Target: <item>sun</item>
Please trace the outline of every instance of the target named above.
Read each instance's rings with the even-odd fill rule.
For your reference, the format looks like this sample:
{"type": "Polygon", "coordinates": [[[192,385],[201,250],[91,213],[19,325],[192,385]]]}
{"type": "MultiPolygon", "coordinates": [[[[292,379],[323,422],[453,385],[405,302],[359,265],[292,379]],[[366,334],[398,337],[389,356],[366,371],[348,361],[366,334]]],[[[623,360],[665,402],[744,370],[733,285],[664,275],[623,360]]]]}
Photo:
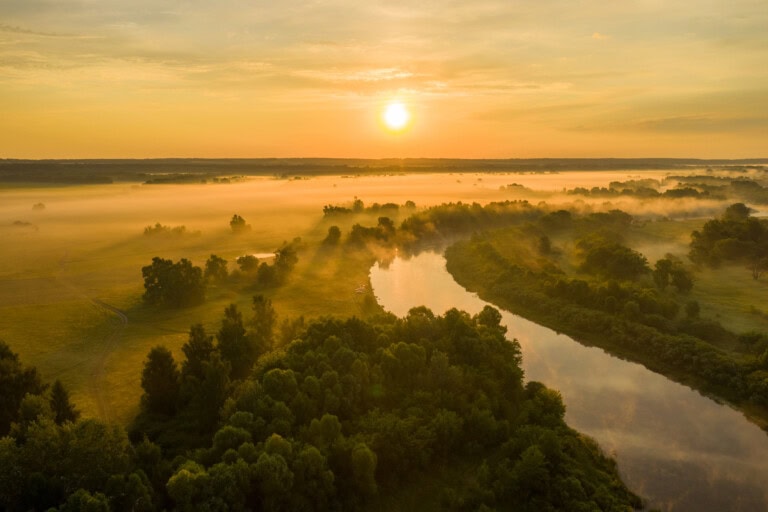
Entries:
{"type": "Polygon", "coordinates": [[[411,117],[410,113],[403,103],[396,101],[388,104],[383,113],[383,118],[384,122],[389,129],[394,131],[398,131],[406,127],[411,117]]]}

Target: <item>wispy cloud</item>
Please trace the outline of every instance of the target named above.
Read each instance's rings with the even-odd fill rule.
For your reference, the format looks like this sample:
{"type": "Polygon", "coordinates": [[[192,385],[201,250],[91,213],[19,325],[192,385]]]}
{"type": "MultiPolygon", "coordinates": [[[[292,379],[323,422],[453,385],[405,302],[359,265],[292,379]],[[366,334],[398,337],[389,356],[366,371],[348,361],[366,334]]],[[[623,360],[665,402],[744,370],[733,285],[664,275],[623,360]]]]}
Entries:
{"type": "MultiPolygon", "coordinates": [[[[418,118],[424,124],[432,117],[464,134],[476,129],[486,135],[477,139],[490,153],[495,139],[482,131],[498,122],[521,131],[532,125],[545,130],[549,148],[565,143],[574,131],[637,134],[638,140],[652,134],[737,132],[754,141],[766,124],[755,112],[768,110],[763,94],[744,94],[745,83],[755,91],[768,91],[768,10],[756,0],[606,3],[599,0],[530,2],[445,0],[439,3],[383,0],[369,2],[284,0],[280,2],[231,0],[158,2],[154,0],[5,0],[0,3],[0,108],[14,111],[0,122],[0,136],[27,121],[22,105],[33,105],[40,96],[68,111],[89,110],[88,95],[128,112],[162,104],[169,113],[169,124],[191,112],[216,111],[220,97],[239,104],[240,115],[302,112],[305,120],[333,105],[332,113],[364,108],[384,97],[403,95],[422,102],[418,118]]],[[[442,129],[422,130],[423,146],[438,147],[442,129]]],[[[338,139],[347,141],[362,129],[351,127],[338,139]]],[[[11,142],[0,143],[0,153],[14,149],[11,142]]],[[[93,127],[109,121],[104,116],[91,120],[93,127]]],[[[341,128],[348,125],[340,118],[333,123],[341,128]]]]}

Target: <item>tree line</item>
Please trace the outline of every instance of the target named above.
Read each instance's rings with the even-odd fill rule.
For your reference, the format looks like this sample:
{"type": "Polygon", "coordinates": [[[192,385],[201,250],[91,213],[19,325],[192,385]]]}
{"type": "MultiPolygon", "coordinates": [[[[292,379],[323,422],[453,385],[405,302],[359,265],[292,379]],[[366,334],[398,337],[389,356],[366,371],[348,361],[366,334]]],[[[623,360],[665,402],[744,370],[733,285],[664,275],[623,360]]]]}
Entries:
{"type": "Polygon", "coordinates": [[[286,242],[276,250],[272,265],[251,255],[245,255],[237,258],[236,262],[240,268],[240,273],[236,276],[228,271],[228,261],[214,253],[206,260],[204,268],[194,265],[190,260],[183,258],[176,262],[159,257],[154,257],[150,265],[141,267],[145,291],[142,297],[145,304],[175,308],[180,308],[198,305],[204,302],[207,286],[211,284],[221,284],[226,282],[229,277],[238,278],[242,276],[251,279],[255,287],[266,288],[282,284],[298,262],[298,249],[302,239],[296,238],[290,243],[286,242]]]}

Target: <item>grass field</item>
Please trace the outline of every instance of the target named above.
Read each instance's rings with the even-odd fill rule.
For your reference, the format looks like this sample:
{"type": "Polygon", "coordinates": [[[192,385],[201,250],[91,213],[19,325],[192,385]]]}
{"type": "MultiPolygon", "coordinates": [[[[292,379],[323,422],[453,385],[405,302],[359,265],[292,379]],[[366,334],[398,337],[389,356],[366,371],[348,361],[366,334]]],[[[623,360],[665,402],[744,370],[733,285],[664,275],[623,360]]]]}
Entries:
{"type": "MultiPolygon", "coordinates": [[[[367,204],[414,200],[419,208],[451,201],[476,202],[526,198],[526,190],[500,188],[515,182],[540,191],[529,200],[557,199],[560,189],[577,185],[582,178],[590,183],[623,178],[617,173],[577,173],[560,175],[456,173],[452,174],[346,177],[332,176],[292,180],[258,177],[231,184],[183,185],[144,185],[125,183],[65,187],[7,186],[0,189],[0,336],[26,363],[37,367],[45,380],[62,379],[83,414],[125,424],[135,415],[141,391],[140,374],[146,354],[155,345],[167,345],[178,357],[191,323],[203,323],[210,333],[216,331],[225,306],[235,302],[248,319],[252,294],[263,293],[271,298],[281,319],[303,316],[336,315],[364,315],[357,289],[368,284],[368,272],[375,256],[338,247],[325,248],[320,245],[330,225],[337,224],[345,234],[353,223],[376,225],[378,213],[325,217],[321,211],[325,204],[349,205],[357,197],[367,204]],[[234,260],[242,254],[271,252],[293,237],[302,237],[298,264],[283,287],[258,292],[244,279],[209,288],[206,304],[183,310],[151,310],[142,304],[141,267],[150,263],[153,255],[176,260],[185,256],[201,267],[212,253],[229,260],[229,270],[236,269],[234,260]],[[164,238],[143,236],[143,229],[158,222],[168,226],[185,226],[192,235],[164,238]],[[249,233],[233,235],[228,223],[235,212],[253,226],[249,233]],[[32,210],[36,203],[44,203],[45,209],[32,210]]],[[[702,305],[702,312],[718,317],[728,328],[768,329],[764,303],[765,283],[752,281],[745,270],[730,269],[700,272],[693,295],[702,305]]],[[[648,223],[635,238],[651,260],[684,247],[694,221],[648,223]]],[[[643,203],[642,212],[661,211],[665,205],[643,203]]],[[[402,209],[392,218],[398,223],[410,212],[402,209]]]]}

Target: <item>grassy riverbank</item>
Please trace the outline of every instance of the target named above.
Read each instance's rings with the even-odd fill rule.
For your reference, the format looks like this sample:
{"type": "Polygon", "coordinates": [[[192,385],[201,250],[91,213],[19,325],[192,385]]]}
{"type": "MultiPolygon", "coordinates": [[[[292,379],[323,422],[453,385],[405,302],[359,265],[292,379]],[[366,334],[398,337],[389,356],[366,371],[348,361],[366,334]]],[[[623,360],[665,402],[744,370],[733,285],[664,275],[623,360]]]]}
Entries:
{"type": "Polygon", "coordinates": [[[458,283],[496,305],[570,336],[584,344],[598,346],[617,356],[641,363],[650,369],[716,398],[733,404],[764,429],[768,428],[768,410],[765,406],[766,373],[753,358],[742,353],[727,351],[692,335],[674,330],[670,327],[660,330],[639,321],[634,321],[619,313],[609,313],[598,308],[596,303],[591,307],[554,292],[553,282],[569,279],[561,274],[547,272],[541,260],[522,260],[519,252],[498,250],[510,244],[524,245],[525,236],[516,230],[498,230],[455,244],[446,251],[447,267],[458,283]]]}

